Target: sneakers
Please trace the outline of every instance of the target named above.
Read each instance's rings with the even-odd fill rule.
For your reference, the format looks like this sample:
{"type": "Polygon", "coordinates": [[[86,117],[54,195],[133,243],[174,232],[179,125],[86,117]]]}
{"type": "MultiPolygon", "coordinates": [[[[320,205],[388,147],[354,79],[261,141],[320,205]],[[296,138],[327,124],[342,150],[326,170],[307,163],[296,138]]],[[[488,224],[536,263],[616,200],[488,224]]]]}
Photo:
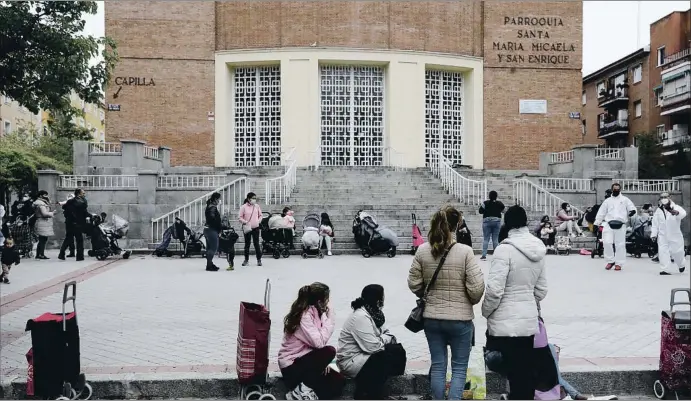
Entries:
{"type": "Polygon", "coordinates": [[[481,256],[480,260],[483,261],[485,261],[487,259],[486,256],[481,256]]]}
{"type": "Polygon", "coordinates": [[[233,265],[229,265],[226,269],[226,271],[234,271],[234,267],[233,265]]]}
{"type": "Polygon", "coordinates": [[[315,393],[312,389],[303,384],[300,384],[294,389],[286,394],[286,400],[319,400],[315,393]]]}
{"type": "Polygon", "coordinates": [[[3,283],[6,284],[10,284],[10,282],[8,278],[7,277],[3,277],[2,280],[3,283]]]}
{"type": "Polygon", "coordinates": [[[260,260],[257,261],[257,266],[261,266],[259,267],[263,266],[262,261],[260,260]]]}
{"type": "Polygon", "coordinates": [[[333,256],[332,252],[330,251],[326,254],[329,256],[333,256]]]}
{"type": "Polygon", "coordinates": [[[207,271],[218,271],[219,269],[219,267],[215,265],[211,264],[213,265],[207,265],[206,270],[207,271]]]}
{"type": "Polygon", "coordinates": [[[606,270],[610,270],[614,267],[614,263],[608,263],[605,268],[606,270]]]}
{"type": "Polygon", "coordinates": [[[615,266],[614,270],[616,271],[620,271],[622,270],[622,266],[618,265],[615,265],[615,266]]]}
{"type": "Polygon", "coordinates": [[[679,270],[680,273],[684,273],[685,269],[685,267],[680,267],[679,270]]]}
{"type": "Polygon", "coordinates": [[[249,260],[244,260],[242,264],[243,267],[245,267],[249,265],[249,260]]]}
{"type": "Polygon", "coordinates": [[[660,271],[659,275],[671,275],[669,272],[665,271],[660,271]]]}

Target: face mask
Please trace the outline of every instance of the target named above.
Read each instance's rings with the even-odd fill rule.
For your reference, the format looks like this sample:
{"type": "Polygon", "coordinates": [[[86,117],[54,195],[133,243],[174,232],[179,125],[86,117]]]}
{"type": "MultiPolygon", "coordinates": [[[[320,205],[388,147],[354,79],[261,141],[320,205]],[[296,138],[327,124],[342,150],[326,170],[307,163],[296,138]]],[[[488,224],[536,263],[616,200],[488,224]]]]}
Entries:
{"type": "Polygon", "coordinates": [[[293,216],[294,212],[292,211],[288,211],[287,214],[289,216],[293,216]]]}
{"type": "Polygon", "coordinates": [[[669,204],[669,200],[668,198],[664,198],[660,201],[662,205],[667,205],[669,204]]]}
{"type": "Polygon", "coordinates": [[[566,209],[564,210],[568,211],[566,212],[571,211],[571,207],[566,207],[566,209]]]}
{"type": "Polygon", "coordinates": [[[251,199],[250,202],[250,204],[255,205],[257,203],[256,199],[251,199]]]}
{"type": "Polygon", "coordinates": [[[616,197],[619,196],[620,192],[621,191],[612,191],[612,196],[616,197]]]}

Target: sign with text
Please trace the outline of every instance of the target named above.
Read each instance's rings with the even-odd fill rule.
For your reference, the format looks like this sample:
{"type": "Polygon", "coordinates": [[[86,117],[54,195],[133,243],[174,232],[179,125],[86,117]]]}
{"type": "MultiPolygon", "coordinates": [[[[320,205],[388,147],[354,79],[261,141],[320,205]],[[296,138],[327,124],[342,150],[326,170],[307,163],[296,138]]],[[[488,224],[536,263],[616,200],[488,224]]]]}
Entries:
{"type": "Polygon", "coordinates": [[[120,104],[108,104],[108,111],[118,111],[118,113],[121,109],[121,108],[120,104]]]}
{"type": "Polygon", "coordinates": [[[155,82],[153,78],[141,77],[116,77],[114,81],[115,85],[122,86],[155,86],[155,82]]]}
{"type": "Polygon", "coordinates": [[[572,119],[580,119],[581,117],[581,113],[579,112],[570,112],[569,114],[569,118],[572,119]]]}
{"type": "Polygon", "coordinates": [[[488,25],[487,38],[485,42],[485,62],[490,65],[506,67],[541,68],[581,68],[581,46],[579,20],[559,15],[516,15],[499,5],[489,7],[497,7],[496,16],[490,17],[492,21],[488,25]]]}
{"type": "Polygon", "coordinates": [[[524,100],[522,98],[519,102],[519,114],[547,114],[547,100],[524,100]]]}

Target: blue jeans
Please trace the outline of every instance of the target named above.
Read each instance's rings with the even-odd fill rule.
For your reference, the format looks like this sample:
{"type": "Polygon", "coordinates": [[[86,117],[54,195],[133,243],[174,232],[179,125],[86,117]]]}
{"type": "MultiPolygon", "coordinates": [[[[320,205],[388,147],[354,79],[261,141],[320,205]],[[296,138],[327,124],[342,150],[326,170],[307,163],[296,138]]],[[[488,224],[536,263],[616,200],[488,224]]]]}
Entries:
{"type": "Polygon", "coordinates": [[[488,247],[490,239],[491,238],[493,245],[493,249],[496,249],[499,243],[499,233],[501,226],[501,219],[494,217],[488,217],[483,219],[483,237],[482,258],[487,256],[488,247]]]}
{"type": "Polygon", "coordinates": [[[213,229],[208,227],[204,227],[204,234],[206,241],[206,252],[207,266],[213,265],[213,259],[218,250],[219,240],[219,233],[213,229]]]}
{"type": "Polygon", "coordinates": [[[563,387],[565,392],[573,399],[575,399],[582,394],[577,390],[565,380],[562,377],[560,373],[556,350],[553,344],[548,344],[551,351],[553,357],[555,361],[558,377],[559,384],[563,387]]]}
{"type": "Polygon", "coordinates": [[[424,329],[430,352],[431,359],[430,378],[432,392],[434,400],[444,400],[448,357],[448,347],[451,347],[451,364],[452,376],[448,398],[450,400],[461,400],[465,384],[474,326],[472,321],[457,321],[447,320],[425,319],[424,324],[424,329]]]}

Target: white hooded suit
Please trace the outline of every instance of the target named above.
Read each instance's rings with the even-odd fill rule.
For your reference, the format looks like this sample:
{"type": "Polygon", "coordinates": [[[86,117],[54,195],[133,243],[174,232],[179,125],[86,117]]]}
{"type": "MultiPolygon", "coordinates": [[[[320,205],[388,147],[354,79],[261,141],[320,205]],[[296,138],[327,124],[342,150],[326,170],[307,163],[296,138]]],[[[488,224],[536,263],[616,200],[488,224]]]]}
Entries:
{"type": "Polygon", "coordinates": [[[687,213],[681,206],[670,202],[671,206],[674,210],[680,212],[676,216],[661,207],[657,208],[653,216],[651,236],[657,238],[659,260],[662,272],[673,266],[671,260],[674,260],[674,264],[680,269],[684,267],[685,260],[684,249],[684,240],[681,228],[681,220],[686,217],[687,213]]]}

